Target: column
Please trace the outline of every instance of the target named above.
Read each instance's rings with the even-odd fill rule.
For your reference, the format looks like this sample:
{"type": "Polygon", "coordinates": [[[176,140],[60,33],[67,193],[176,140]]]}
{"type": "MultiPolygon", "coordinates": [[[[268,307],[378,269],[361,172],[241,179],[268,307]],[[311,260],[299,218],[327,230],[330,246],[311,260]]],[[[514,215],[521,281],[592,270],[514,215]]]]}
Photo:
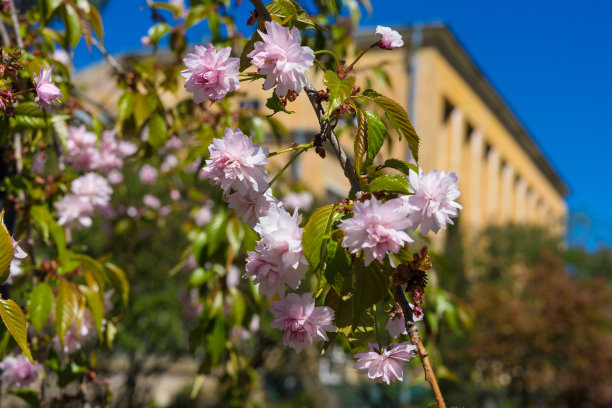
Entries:
{"type": "Polygon", "coordinates": [[[500,214],[500,221],[502,225],[512,221],[514,193],[513,189],[514,179],[514,170],[510,164],[507,161],[502,168],[502,183],[500,201],[501,205],[500,214]]]}
{"type": "MultiPolygon", "coordinates": [[[[455,107],[451,114],[450,119],[450,161],[449,165],[451,171],[460,172],[461,160],[462,143],[465,137],[464,135],[463,112],[455,107]]],[[[442,170],[446,171],[450,169],[443,168],[442,170]]]]}
{"type": "Polygon", "coordinates": [[[531,223],[538,223],[540,220],[537,219],[537,195],[533,189],[529,189],[527,196],[527,221],[531,223]]]}
{"type": "Polygon", "coordinates": [[[516,182],[515,187],[516,194],[515,195],[516,198],[515,203],[515,221],[519,223],[523,223],[526,221],[527,193],[527,184],[523,178],[519,177],[516,182]]]}
{"type": "Polygon", "coordinates": [[[498,219],[499,211],[499,192],[500,170],[500,156],[498,151],[492,145],[487,156],[487,211],[487,218],[489,222],[493,221],[498,219]]]}
{"type": "Polygon", "coordinates": [[[471,190],[468,192],[469,196],[469,208],[465,208],[469,214],[469,221],[473,228],[479,229],[482,224],[482,220],[483,216],[481,204],[482,178],[483,150],[483,135],[481,131],[476,128],[472,133],[470,139],[470,170],[469,174],[471,190]]]}

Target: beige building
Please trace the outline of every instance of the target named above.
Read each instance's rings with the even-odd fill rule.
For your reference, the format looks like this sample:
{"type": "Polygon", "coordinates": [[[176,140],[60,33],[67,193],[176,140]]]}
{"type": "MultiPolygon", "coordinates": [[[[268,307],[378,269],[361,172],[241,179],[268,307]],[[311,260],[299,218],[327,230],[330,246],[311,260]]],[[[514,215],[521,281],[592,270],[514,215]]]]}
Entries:
{"type": "MultiPolygon", "coordinates": [[[[392,79],[391,89],[371,79],[374,89],[405,106],[421,140],[418,164],[425,170],[437,169],[457,172],[461,194],[460,201],[464,207],[462,214],[462,224],[474,231],[486,225],[512,222],[560,225],[568,209],[564,199],[568,189],[518,120],[473,62],[449,30],[443,24],[426,24],[400,30],[405,43],[404,47],[390,51],[377,48],[366,54],[358,64],[357,83],[364,90],[368,76],[372,77],[371,67],[382,67],[392,79]]],[[[301,156],[296,173],[303,183],[319,196],[346,197],[349,187],[333,154],[323,160],[313,153],[301,156]]],[[[310,139],[319,131],[314,113],[306,97],[300,97],[287,107],[297,113],[290,115],[276,115],[302,143],[310,139]]],[[[263,107],[270,92],[262,92],[260,82],[246,87],[249,98],[263,107]]],[[[406,160],[412,160],[406,142],[399,142],[394,135],[391,156],[406,160]]],[[[363,48],[377,40],[376,35],[358,37],[358,47],[363,48]]],[[[351,153],[352,140],[349,132],[341,132],[341,141],[351,153]]],[[[315,86],[322,88],[320,78],[311,77],[315,86]]]]}

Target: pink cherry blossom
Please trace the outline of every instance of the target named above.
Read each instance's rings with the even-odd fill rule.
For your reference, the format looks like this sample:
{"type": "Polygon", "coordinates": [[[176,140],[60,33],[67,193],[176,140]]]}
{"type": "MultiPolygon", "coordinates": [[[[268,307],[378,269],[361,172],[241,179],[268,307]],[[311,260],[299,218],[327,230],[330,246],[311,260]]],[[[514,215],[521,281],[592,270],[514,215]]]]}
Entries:
{"type": "Polygon", "coordinates": [[[119,168],[123,166],[123,159],[133,154],[137,151],[137,146],[133,143],[117,139],[114,131],[104,131],[102,135],[99,157],[95,167],[107,173],[114,168],[119,168]]]}
{"type": "Polygon", "coordinates": [[[273,20],[272,22],[265,22],[266,33],[259,32],[263,42],[259,41],[254,44],[254,50],[246,56],[252,58],[251,63],[259,69],[259,73],[267,76],[262,89],[270,89],[277,83],[275,93],[279,96],[284,96],[291,90],[299,93],[307,82],[305,74],[313,64],[314,58],[314,53],[312,49],[306,46],[301,46],[300,32],[295,27],[290,30],[273,20]]]}
{"type": "Polygon", "coordinates": [[[382,35],[380,42],[380,47],[387,49],[393,49],[399,47],[403,47],[404,43],[401,36],[397,31],[393,30],[389,27],[382,26],[378,25],[376,29],[376,33],[382,35]]]}
{"type": "Polygon", "coordinates": [[[2,373],[0,377],[3,383],[9,388],[17,389],[27,387],[38,379],[39,375],[43,370],[43,367],[38,363],[32,364],[25,355],[20,355],[16,357],[10,356],[5,357],[0,363],[0,369],[2,373]]]}
{"type": "Polygon", "coordinates": [[[272,206],[269,210],[267,215],[260,218],[258,224],[253,228],[261,237],[262,250],[273,252],[281,258],[284,267],[299,268],[301,264],[306,266],[307,262],[303,252],[302,239],[303,229],[299,227],[301,220],[301,216],[295,211],[293,215],[290,214],[281,207],[272,206]]]}
{"type": "Polygon", "coordinates": [[[236,193],[229,195],[227,199],[229,207],[235,210],[238,217],[252,228],[257,224],[259,218],[267,214],[271,206],[278,205],[278,200],[272,196],[270,190],[268,190],[263,194],[253,190],[249,190],[245,193],[236,193]]]}
{"type": "MultiPolygon", "coordinates": [[[[385,328],[391,337],[397,337],[401,334],[408,334],[407,331],[404,316],[402,309],[398,306],[390,315],[387,323],[385,328]]],[[[415,314],[414,306],[411,302],[409,305],[413,311],[413,322],[422,321],[424,316],[424,313],[415,314]]]]}
{"type": "Polygon", "coordinates": [[[252,189],[262,193],[268,186],[267,172],[264,166],[269,162],[267,157],[269,150],[265,147],[260,147],[258,143],[253,143],[252,138],[245,135],[238,129],[232,130],[227,127],[223,139],[213,139],[213,143],[209,146],[210,160],[206,160],[206,165],[203,171],[213,185],[220,185],[227,195],[231,189],[243,194],[252,189]]]}
{"type": "Polygon", "coordinates": [[[36,93],[35,102],[39,104],[39,111],[43,108],[48,111],[54,101],[60,102],[60,98],[63,96],[59,88],[52,83],[51,74],[51,70],[42,66],[38,78],[35,73],[33,75],[36,86],[36,93]]]}
{"type": "Polygon", "coordinates": [[[68,132],[67,147],[66,162],[72,165],[73,168],[77,171],[89,171],[95,168],[97,165],[99,157],[99,152],[96,145],[97,141],[97,135],[91,132],[88,132],[84,125],[79,126],[81,127],[68,126],[68,132]]]}
{"type": "Polygon", "coordinates": [[[312,347],[312,343],[317,340],[328,341],[327,332],[335,331],[332,321],[334,317],[334,311],[330,308],[326,306],[316,308],[312,293],[306,293],[301,296],[295,293],[290,293],[284,298],[271,304],[270,311],[277,317],[271,324],[271,328],[278,328],[284,330],[283,342],[299,352],[304,348],[309,349],[312,347]]]}
{"type": "Polygon", "coordinates": [[[375,197],[362,203],[356,201],[353,206],[354,217],[341,221],[339,228],[346,233],[342,243],[343,247],[348,248],[353,255],[363,249],[365,257],[365,266],[369,265],[374,259],[382,262],[387,252],[396,253],[405,244],[414,241],[404,230],[412,225],[407,217],[408,209],[400,199],[393,199],[383,203],[379,202],[375,197]]]}
{"type": "Polygon", "coordinates": [[[409,342],[404,342],[399,344],[395,343],[390,344],[387,348],[383,348],[382,353],[379,350],[378,346],[373,344],[369,344],[370,351],[357,353],[354,357],[358,359],[354,366],[361,374],[367,374],[370,379],[376,382],[384,382],[389,384],[393,381],[403,381],[403,370],[404,362],[409,360],[416,355],[416,346],[409,342]]]}
{"type": "Polygon", "coordinates": [[[194,103],[200,103],[209,100],[215,102],[223,99],[228,92],[237,90],[240,86],[238,77],[240,61],[239,58],[234,58],[230,57],[231,51],[231,47],[226,47],[217,52],[215,46],[210,43],[206,46],[196,45],[193,53],[188,54],[183,60],[187,68],[180,73],[186,78],[185,89],[194,94],[194,103]]]}
{"type": "Polygon", "coordinates": [[[52,54],[51,53],[51,58],[57,61],[58,61],[68,67],[71,65],[71,58],[69,54],[64,50],[60,48],[56,48],[52,54]]]}
{"type": "Polygon", "coordinates": [[[258,252],[249,251],[247,261],[245,278],[254,277],[252,284],[259,284],[259,293],[271,298],[275,295],[284,296],[286,289],[285,284],[294,290],[298,288],[306,273],[306,263],[298,263],[296,267],[288,266],[284,264],[280,255],[274,252],[265,250],[261,241],[255,248],[258,252]]]}
{"type": "Polygon", "coordinates": [[[163,173],[167,173],[171,171],[176,168],[179,164],[179,159],[173,154],[168,154],[164,159],[160,167],[160,169],[163,173]]]}
{"type": "Polygon", "coordinates": [[[451,217],[456,218],[462,206],[455,201],[460,195],[457,184],[457,177],[455,173],[446,173],[442,171],[433,170],[426,174],[419,168],[419,174],[411,170],[409,174],[409,180],[411,185],[415,192],[414,195],[404,196],[402,198],[406,204],[409,211],[409,218],[415,228],[419,223],[422,234],[426,234],[430,231],[436,233],[441,229],[445,230],[447,224],[453,224],[451,217]]]}
{"type": "Polygon", "coordinates": [[[123,175],[118,169],[114,169],[109,172],[107,177],[109,182],[110,183],[114,185],[118,184],[123,183],[124,179],[123,175]]]}
{"type": "Polygon", "coordinates": [[[293,211],[297,209],[304,211],[308,211],[311,206],[313,202],[313,196],[305,191],[300,193],[291,192],[284,197],[282,201],[283,207],[288,211],[293,211]]]}
{"type": "Polygon", "coordinates": [[[92,224],[92,216],[95,208],[88,198],[78,195],[72,194],[68,194],[55,203],[56,213],[58,217],[58,224],[73,227],[90,227],[92,224]]]}
{"type": "Polygon", "coordinates": [[[156,182],[158,172],[156,168],[147,164],[145,164],[140,168],[139,172],[139,176],[140,180],[143,184],[152,184],[156,182]]]}
{"type": "Polygon", "coordinates": [[[90,172],[74,180],[71,185],[71,189],[74,194],[86,198],[94,207],[107,205],[110,200],[111,195],[113,191],[112,188],[106,179],[97,173],[90,172]]]}
{"type": "Polygon", "coordinates": [[[206,225],[212,218],[212,212],[209,205],[206,205],[197,210],[197,211],[194,216],[194,221],[197,226],[202,227],[206,225]]]}
{"type": "Polygon", "coordinates": [[[147,194],[143,196],[143,201],[144,205],[150,208],[154,209],[158,209],[161,205],[160,200],[156,197],[150,194],[147,194]]]}

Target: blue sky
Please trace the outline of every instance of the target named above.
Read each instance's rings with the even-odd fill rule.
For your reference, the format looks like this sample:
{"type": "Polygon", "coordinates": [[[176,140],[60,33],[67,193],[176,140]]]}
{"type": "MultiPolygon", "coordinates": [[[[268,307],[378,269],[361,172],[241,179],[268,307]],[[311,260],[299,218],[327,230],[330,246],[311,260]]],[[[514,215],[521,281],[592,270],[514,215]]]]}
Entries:
{"type": "MultiPolygon", "coordinates": [[[[516,0],[512,2],[430,0],[426,1],[400,0],[371,0],[374,8],[373,15],[363,17],[362,26],[391,25],[406,25],[416,22],[439,21],[446,23],[487,78],[518,117],[570,189],[567,199],[570,211],[578,216],[571,217],[570,241],[593,248],[599,245],[612,245],[612,215],[608,208],[612,200],[612,178],[605,169],[612,149],[612,78],[612,55],[609,42],[612,37],[612,25],[609,21],[612,11],[612,2],[604,0],[587,0],[579,2],[564,0],[550,1],[516,0]]],[[[140,49],[140,38],[150,26],[150,13],[144,6],[144,0],[110,0],[102,13],[106,34],[104,38],[110,53],[140,49]]],[[[76,66],[81,67],[101,59],[98,53],[89,54],[81,43],[76,56],[76,66]]],[[[249,0],[244,0],[237,13],[246,20],[250,6],[249,0]]],[[[191,33],[192,41],[201,41],[205,31],[191,33]]]]}

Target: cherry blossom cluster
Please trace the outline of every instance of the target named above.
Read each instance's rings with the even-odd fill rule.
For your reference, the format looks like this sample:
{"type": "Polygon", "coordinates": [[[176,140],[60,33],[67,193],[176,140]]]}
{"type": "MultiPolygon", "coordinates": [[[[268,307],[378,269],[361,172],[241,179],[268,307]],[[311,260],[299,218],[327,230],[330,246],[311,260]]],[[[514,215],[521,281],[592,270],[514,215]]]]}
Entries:
{"type": "Polygon", "coordinates": [[[37,362],[33,364],[29,361],[27,357],[23,355],[18,355],[17,357],[7,356],[0,362],[0,369],[1,373],[0,378],[5,386],[10,389],[18,389],[27,387],[38,380],[40,374],[43,370],[43,367],[37,362]]]}
{"type": "MultiPolygon", "coordinates": [[[[246,56],[251,59],[251,64],[259,69],[259,74],[266,76],[263,86],[264,91],[276,86],[275,94],[282,97],[290,91],[299,93],[306,83],[306,73],[314,62],[314,53],[312,49],[306,46],[301,46],[301,37],[297,28],[290,29],[282,26],[277,22],[273,21],[265,23],[266,32],[258,31],[263,41],[255,42],[253,51],[246,56]]],[[[196,45],[193,53],[188,54],[183,60],[187,69],[180,73],[186,78],[185,89],[194,94],[194,103],[200,103],[209,100],[213,102],[221,100],[230,92],[240,89],[238,68],[240,64],[239,58],[230,57],[231,48],[227,47],[217,51],[211,43],[206,46],[196,45]]]]}
{"type": "Polygon", "coordinates": [[[462,206],[455,201],[460,195],[457,185],[457,178],[454,172],[449,174],[442,171],[433,170],[426,174],[420,168],[418,174],[411,170],[409,174],[409,180],[415,194],[392,199],[382,203],[373,197],[362,202],[355,202],[353,206],[354,217],[342,221],[338,227],[346,234],[341,244],[354,254],[363,251],[366,267],[374,260],[382,261],[388,252],[396,253],[406,244],[414,241],[405,231],[409,228],[415,229],[420,226],[421,232],[426,235],[430,230],[436,233],[441,229],[445,230],[447,224],[453,224],[451,217],[457,217],[462,206]]]}
{"type": "MultiPolygon", "coordinates": [[[[253,251],[248,252],[245,277],[259,285],[259,292],[272,300],[271,311],[276,317],[271,326],[284,330],[283,342],[298,351],[311,347],[314,341],[327,339],[326,332],[335,330],[333,323],[334,313],[330,307],[316,307],[312,293],[295,294],[305,276],[307,265],[302,244],[301,218],[296,208],[310,205],[313,197],[290,195],[281,203],[270,192],[266,168],[269,152],[239,130],[226,129],[223,139],[214,139],[209,149],[210,156],[202,173],[214,184],[222,188],[229,205],[241,220],[254,228],[260,238],[253,251]]],[[[407,175],[415,194],[385,200],[372,196],[352,204],[352,217],[343,219],[337,227],[345,233],[341,245],[355,256],[363,256],[366,267],[375,261],[382,262],[388,254],[396,253],[407,244],[415,241],[406,231],[420,227],[422,234],[444,230],[462,207],[455,201],[459,196],[456,174],[434,171],[426,173],[420,169],[407,175]]],[[[282,98],[290,92],[298,94],[308,82],[306,75],[314,60],[314,50],[302,45],[298,28],[289,29],[273,21],[265,23],[265,32],[259,31],[260,41],[255,42],[254,49],[247,56],[265,79],[263,90],[275,87],[275,94],[282,98]]],[[[186,68],[181,74],[186,78],[185,89],[194,94],[195,103],[221,101],[226,94],[239,88],[238,71],[239,59],[230,57],[230,47],[217,51],[213,45],[196,47],[184,60],[186,68]]],[[[410,341],[385,347],[370,345],[370,351],[356,354],[355,368],[375,381],[388,383],[403,379],[403,363],[416,355],[416,347],[410,341]]],[[[389,49],[403,46],[401,35],[388,27],[378,26],[376,31],[382,38],[371,46],[389,49]]],[[[407,333],[403,312],[396,304],[385,327],[393,339],[407,333]]],[[[423,313],[420,307],[412,306],[412,321],[423,320],[423,313]]]]}
{"type": "Polygon", "coordinates": [[[75,228],[91,226],[93,213],[98,208],[107,212],[113,189],[109,183],[117,184],[122,182],[124,176],[117,170],[123,166],[125,158],[135,153],[137,148],[134,144],[116,139],[114,131],[104,131],[99,142],[95,133],[87,131],[83,124],[79,127],[70,126],[68,136],[65,160],[77,171],[87,173],[73,180],[71,186],[71,192],[55,203],[56,213],[59,225],[64,225],[75,228]],[[105,174],[107,178],[103,176],[97,172],[105,174]]]}
{"type": "Polygon", "coordinates": [[[309,349],[315,340],[327,340],[326,332],[336,330],[332,324],[333,310],[328,307],[316,307],[312,293],[306,293],[301,296],[295,293],[286,293],[288,287],[293,290],[297,290],[305,276],[307,264],[302,245],[301,217],[296,209],[292,215],[283,208],[283,204],[276,199],[269,190],[268,175],[265,166],[268,162],[268,149],[260,146],[238,129],[226,129],[223,139],[215,139],[209,148],[210,156],[203,171],[213,185],[218,185],[222,187],[230,206],[244,222],[249,223],[260,236],[254,251],[249,251],[244,278],[253,278],[251,283],[259,285],[259,292],[269,298],[278,295],[281,299],[272,303],[271,311],[276,317],[271,327],[284,329],[283,342],[299,352],[304,348],[309,349]]]}
{"type": "Polygon", "coordinates": [[[42,66],[38,77],[33,73],[34,82],[36,83],[35,90],[36,94],[35,101],[39,106],[39,110],[44,109],[49,112],[54,101],[60,102],[59,98],[63,97],[61,91],[57,86],[53,84],[51,76],[51,70],[42,66]]]}

